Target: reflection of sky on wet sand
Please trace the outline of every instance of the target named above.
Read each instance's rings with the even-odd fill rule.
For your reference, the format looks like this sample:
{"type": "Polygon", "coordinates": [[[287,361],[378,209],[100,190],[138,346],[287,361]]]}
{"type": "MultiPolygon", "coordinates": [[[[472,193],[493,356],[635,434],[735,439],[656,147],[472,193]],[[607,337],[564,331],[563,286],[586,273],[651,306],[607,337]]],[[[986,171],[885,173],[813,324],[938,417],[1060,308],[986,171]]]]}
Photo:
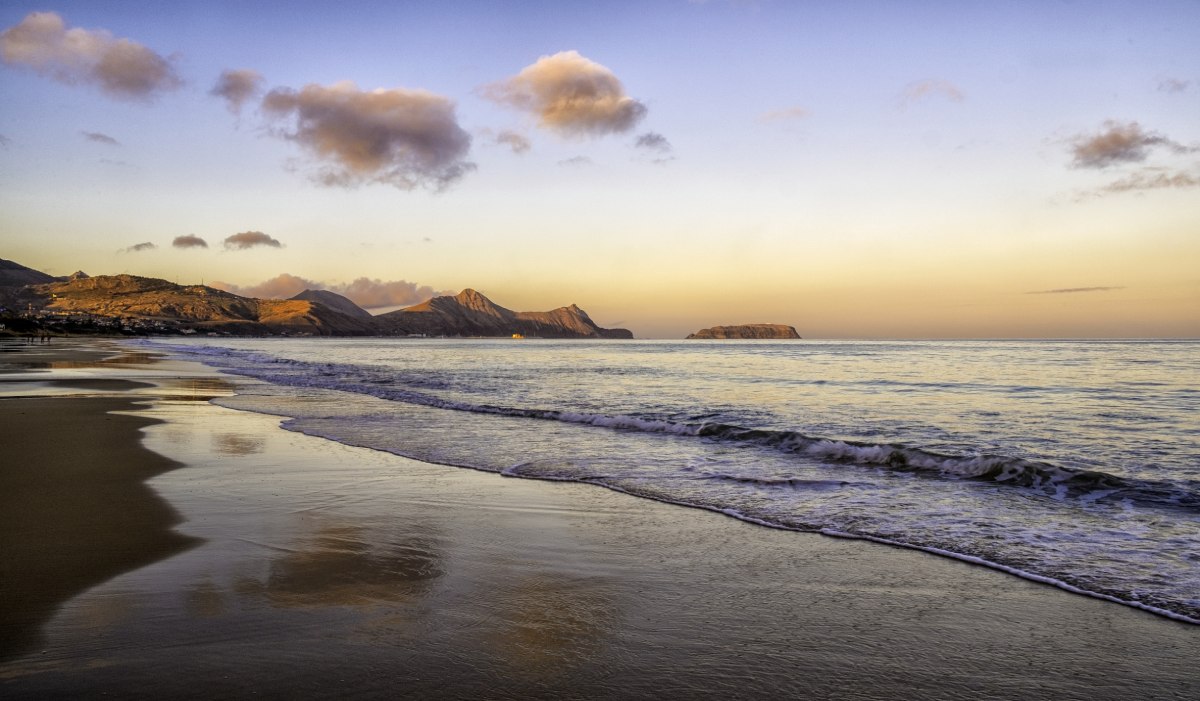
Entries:
{"type": "Polygon", "coordinates": [[[435,540],[422,534],[398,534],[389,538],[379,538],[363,527],[352,525],[326,525],[295,549],[271,558],[265,577],[241,576],[236,583],[237,594],[249,597],[260,597],[274,607],[297,608],[332,606],[367,606],[388,602],[399,602],[418,597],[429,591],[432,581],[442,574],[435,540]]]}
{"type": "MultiPolygon", "coordinates": [[[[122,576],[69,603],[47,632],[53,648],[47,657],[23,670],[70,669],[81,649],[91,649],[91,659],[115,670],[137,664],[147,646],[165,663],[229,658],[231,649],[263,649],[290,659],[356,657],[386,665],[403,656],[417,669],[460,664],[466,677],[502,670],[533,685],[583,667],[602,648],[621,615],[611,582],[588,574],[586,565],[557,570],[546,564],[572,548],[573,528],[545,528],[546,521],[514,507],[491,503],[464,522],[462,507],[489,495],[445,492],[438,484],[507,482],[352,448],[278,429],[278,418],[180,402],[164,402],[151,412],[169,422],[148,428],[147,444],[185,461],[187,465],[152,482],[186,518],[180,530],[205,539],[204,545],[183,555],[122,576]],[[451,494],[451,503],[441,502],[436,494],[451,494]],[[497,557],[498,543],[509,552],[497,557]]],[[[222,663],[233,667],[256,664],[252,656],[222,663]]]]}

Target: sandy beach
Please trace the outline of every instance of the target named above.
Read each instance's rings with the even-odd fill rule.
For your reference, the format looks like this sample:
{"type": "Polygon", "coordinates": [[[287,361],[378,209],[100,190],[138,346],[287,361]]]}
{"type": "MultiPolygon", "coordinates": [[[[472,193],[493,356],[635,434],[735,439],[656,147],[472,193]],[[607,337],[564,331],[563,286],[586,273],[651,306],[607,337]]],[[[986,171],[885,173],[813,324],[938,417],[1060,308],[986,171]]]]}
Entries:
{"type": "Polygon", "coordinates": [[[1200,693],[1200,628],[921,552],[754,526],[714,513],[661,504],[587,485],[523,480],[415,461],[283,430],[278,418],[214,406],[207,399],[235,390],[235,382],[199,365],[155,358],[108,341],[56,341],[54,348],[9,346],[0,357],[0,446],[0,696],[7,698],[163,697],[168,698],[314,697],[381,698],[1021,698],[1070,699],[1193,698],[1200,693]]]}

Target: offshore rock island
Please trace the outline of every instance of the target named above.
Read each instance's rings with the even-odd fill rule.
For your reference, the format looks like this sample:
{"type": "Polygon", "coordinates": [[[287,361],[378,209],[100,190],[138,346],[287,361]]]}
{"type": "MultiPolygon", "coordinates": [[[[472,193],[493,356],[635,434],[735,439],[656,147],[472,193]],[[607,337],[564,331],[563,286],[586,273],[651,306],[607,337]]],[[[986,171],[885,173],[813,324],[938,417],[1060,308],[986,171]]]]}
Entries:
{"type": "Polygon", "coordinates": [[[744,340],[751,339],[774,340],[783,340],[800,339],[801,337],[793,326],[779,324],[747,324],[727,326],[716,326],[700,330],[687,336],[685,340],[722,339],[731,339],[744,340]]]}
{"type": "Polygon", "coordinates": [[[123,274],[90,276],[82,273],[59,279],[10,261],[0,260],[0,324],[14,334],[55,331],[142,334],[179,334],[210,333],[251,336],[287,335],[314,336],[399,336],[597,338],[633,339],[630,330],[601,328],[576,304],[544,312],[517,312],[501,307],[472,288],[455,295],[438,297],[410,307],[374,316],[347,298],[326,290],[306,290],[287,300],[249,298],[203,285],[180,285],[164,280],[123,274]]]}

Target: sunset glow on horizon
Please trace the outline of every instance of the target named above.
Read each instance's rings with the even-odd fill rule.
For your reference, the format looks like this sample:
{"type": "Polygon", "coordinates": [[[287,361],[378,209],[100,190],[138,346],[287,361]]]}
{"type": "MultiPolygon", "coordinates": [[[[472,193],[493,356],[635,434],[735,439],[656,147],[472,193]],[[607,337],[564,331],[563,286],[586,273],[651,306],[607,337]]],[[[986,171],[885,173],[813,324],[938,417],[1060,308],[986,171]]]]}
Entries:
{"type": "Polygon", "coordinates": [[[676,338],[712,325],[765,322],[793,325],[806,338],[1049,338],[1200,337],[1200,10],[1195,2],[986,3],[661,2],[261,3],[3,3],[0,15],[0,256],[54,275],[126,273],[222,287],[247,294],[280,294],[307,284],[326,286],[373,308],[395,307],[471,286],[511,310],[544,310],[576,302],[601,326],[630,328],[640,338],[676,338]]]}

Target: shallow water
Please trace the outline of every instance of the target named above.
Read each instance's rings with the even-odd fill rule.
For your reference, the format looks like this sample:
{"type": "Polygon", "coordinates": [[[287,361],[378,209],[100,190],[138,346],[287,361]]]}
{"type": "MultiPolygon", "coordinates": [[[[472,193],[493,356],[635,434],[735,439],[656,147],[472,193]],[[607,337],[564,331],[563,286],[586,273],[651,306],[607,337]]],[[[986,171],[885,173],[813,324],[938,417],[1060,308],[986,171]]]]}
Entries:
{"type": "Polygon", "coordinates": [[[288,429],[429,461],[533,478],[587,482],[654,499],[717,510],[742,519],[774,526],[881,540],[957,557],[1193,622],[1200,615],[1200,343],[1135,341],[839,342],[706,342],[389,339],[207,339],[154,344],[238,374],[266,380],[221,404],[291,417],[288,429]]]}

